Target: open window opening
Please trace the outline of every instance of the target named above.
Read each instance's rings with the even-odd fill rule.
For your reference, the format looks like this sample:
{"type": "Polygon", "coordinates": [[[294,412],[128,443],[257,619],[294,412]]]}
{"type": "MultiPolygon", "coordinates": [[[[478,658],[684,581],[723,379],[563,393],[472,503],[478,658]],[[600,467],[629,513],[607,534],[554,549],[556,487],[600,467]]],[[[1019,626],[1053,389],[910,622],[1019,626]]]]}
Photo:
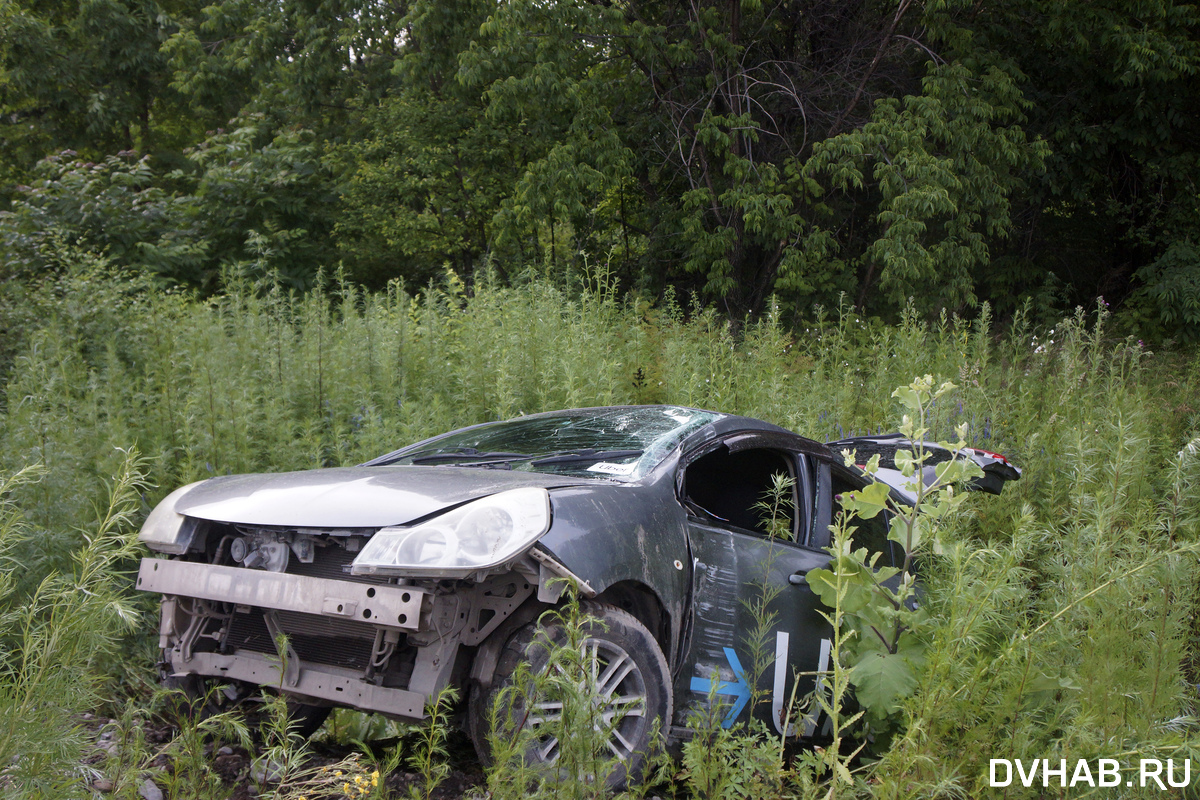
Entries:
{"type": "MultiPolygon", "coordinates": [[[[891,542],[888,537],[891,513],[884,511],[869,519],[857,518],[850,523],[857,528],[852,537],[853,547],[867,547],[868,552],[882,554],[876,566],[891,566],[903,562],[903,549],[891,542]]],[[[860,482],[853,482],[834,471],[831,486],[834,497],[834,516],[844,513],[842,501],[847,493],[863,488],[860,482]]]]}
{"type": "MultiPolygon", "coordinates": [[[[776,450],[750,449],[732,453],[723,447],[698,459],[687,467],[684,476],[684,501],[691,510],[721,522],[766,536],[768,532],[769,515],[755,505],[770,497],[775,474],[795,479],[795,472],[790,460],[776,450]]],[[[779,513],[790,518],[786,538],[793,541],[797,533],[795,486],[779,509],[779,513]]]]}

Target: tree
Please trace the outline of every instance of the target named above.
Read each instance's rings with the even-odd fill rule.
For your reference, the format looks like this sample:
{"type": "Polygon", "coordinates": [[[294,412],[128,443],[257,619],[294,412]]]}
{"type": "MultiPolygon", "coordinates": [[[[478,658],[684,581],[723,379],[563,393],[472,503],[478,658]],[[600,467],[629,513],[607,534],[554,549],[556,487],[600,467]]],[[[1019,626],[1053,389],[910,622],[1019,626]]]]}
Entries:
{"type": "Polygon", "coordinates": [[[221,265],[258,272],[282,266],[297,286],[335,259],[372,286],[398,276],[422,284],[449,265],[465,277],[486,263],[502,277],[533,267],[563,274],[601,261],[624,285],[657,294],[669,285],[740,316],[759,312],[773,294],[797,312],[848,293],[861,312],[892,315],[912,297],[923,310],[966,310],[986,296],[1004,312],[1029,295],[1043,298],[1049,313],[1099,294],[1133,302],[1168,331],[1193,317],[1184,305],[1159,312],[1200,285],[1191,254],[1200,236],[1196,95],[1200,10],[1176,0],[1097,1],[1007,0],[980,5],[960,0],[698,0],[688,5],[651,0],[506,0],[277,0],[92,0],[82,4],[12,0],[1,9],[0,195],[14,203],[1,227],[26,270],[33,219],[54,220],[84,244],[156,274],[211,288],[221,265]],[[114,214],[111,235],[78,219],[85,189],[114,214]],[[155,211],[141,220],[115,206],[127,201],[155,211]],[[39,160],[66,150],[76,153],[38,168],[39,160]]]}
{"type": "Polygon", "coordinates": [[[180,199],[177,218],[181,228],[198,227],[209,254],[203,281],[213,289],[222,269],[231,268],[255,280],[271,275],[296,288],[311,287],[319,270],[332,264],[335,249],[331,240],[335,194],[332,174],[321,164],[322,146],[313,132],[296,126],[278,131],[259,114],[239,118],[236,129],[218,132],[187,153],[193,171],[180,170],[173,174],[176,180],[194,179],[190,194],[180,199]]]}
{"type": "Polygon", "coordinates": [[[441,274],[446,263],[465,276],[473,273],[492,242],[493,218],[516,179],[520,157],[514,138],[485,118],[479,105],[413,88],[390,97],[363,114],[364,140],[339,146],[333,160],[342,165],[344,179],[337,225],[338,245],[353,278],[378,287],[397,275],[419,285],[441,274]]]}
{"type": "MultiPolygon", "coordinates": [[[[1053,148],[1043,174],[1030,174],[1019,211],[1017,245],[1002,253],[984,286],[987,292],[1002,302],[1030,294],[1050,280],[1065,303],[1084,303],[1101,294],[1118,302],[1136,290],[1138,283],[1157,286],[1166,274],[1183,277],[1185,260],[1172,256],[1170,269],[1154,267],[1177,242],[1200,240],[1200,206],[1196,202],[1200,184],[1200,162],[1197,151],[1200,117],[1193,99],[1200,90],[1200,8],[1173,0],[1103,0],[1081,4],[1056,0],[1008,0],[985,5],[972,21],[975,39],[983,46],[1005,53],[1022,77],[1020,86],[1028,101],[1026,130],[1045,138],[1053,148]]],[[[1173,328],[1179,324],[1179,309],[1163,308],[1162,322],[1173,328]]]]}
{"type": "Polygon", "coordinates": [[[316,131],[322,140],[338,141],[345,137],[353,99],[376,100],[395,82],[390,71],[401,50],[403,5],[377,0],[281,0],[267,4],[253,0],[218,0],[178,19],[178,29],[162,46],[172,65],[172,87],[199,107],[225,121],[240,113],[262,113],[278,129],[297,125],[316,131]]]}
{"type": "Polygon", "coordinates": [[[577,230],[586,226],[605,197],[633,180],[643,191],[636,206],[647,216],[648,262],[680,265],[662,278],[698,282],[695,286],[736,313],[756,312],[775,291],[803,304],[857,286],[860,305],[891,308],[910,293],[959,307],[973,303],[976,272],[987,259],[989,240],[1008,230],[1010,193],[1020,185],[1021,170],[1037,168],[1042,151],[1019,130],[1021,95],[1003,59],[969,48],[969,38],[954,18],[965,10],[957,4],[861,3],[802,2],[769,6],[753,2],[712,2],[684,7],[648,2],[612,6],[582,2],[548,4],[520,0],[499,5],[480,29],[481,40],[461,51],[459,79],[481,90],[489,117],[535,142],[523,173],[496,218],[498,240],[539,219],[565,219],[577,230]],[[877,280],[887,291],[879,298],[870,290],[877,280]]]}
{"type": "Polygon", "coordinates": [[[23,183],[39,159],[69,149],[97,162],[120,151],[177,152],[204,132],[205,119],[197,117],[170,87],[167,60],[159,49],[174,29],[170,16],[184,11],[193,0],[92,0],[83,4],[61,0],[12,0],[0,6],[0,66],[5,78],[0,84],[0,189],[9,198],[14,184],[23,183]]]}
{"type": "Polygon", "coordinates": [[[340,251],[353,277],[379,287],[396,276],[420,285],[442,273],[446,264],[468,277],[493,245],[493,217],[510,191],[524,160],[522,137],[485,117],[481,95],[463,86],[456,78],[459,51],[470,46],[490,6],[475,0],[415,3],[402,21],[404,48],[392,65],[392,85],[381,99],[360,98],[353,107],[355,138],[333,146],[329,162],[342,178],[342,194],[337,226],[340,251]]]}
{"type": "Polygon", "coordinates": [[[127,153],[97,162],[84,161],[71,151],[45,159],[36,167],[34,185],[21,187],[10,212],[0,212],[0,247],[5,275],[34,280],[67,267],[62,254],[86,253],[167,284],[215,290],[223,270],[231,269],[255,279],[271,274],[300,289],[311,284],[319,268],[331,262],[332,179],[320,163],[320,147],[311,131],[290,130],[272,135],[262,118],[249,117],[234,131],[219,131],[186,154],[185,166],[167,175],[154,169],[151,158],[127,153]]]}

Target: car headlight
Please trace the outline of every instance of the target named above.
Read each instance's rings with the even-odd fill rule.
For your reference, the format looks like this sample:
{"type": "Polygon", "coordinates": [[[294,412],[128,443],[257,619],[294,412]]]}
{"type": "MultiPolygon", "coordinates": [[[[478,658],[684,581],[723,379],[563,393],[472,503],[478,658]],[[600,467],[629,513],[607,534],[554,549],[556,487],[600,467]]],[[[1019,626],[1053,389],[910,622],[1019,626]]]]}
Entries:
{"type": "Polygon", "coordinates": [[[503,492],[468,503],[452,511],[415,526],[384,528],[375,533],[352,563],[351,574],[434,575],[447,578],[464,577],[476,570],[497,566],[517,555],[537,540],[550,526],[549,492],[541,488],[522,488],[503,492]]]}
{"type": "Polygon", "coordinates": [[[172,554],[183,554],[188,550],[197,528],[197,520],[178,514],[175,510],[175,504],[183,494],[200,482],[194,482],[172,492],[152,510],[139,532],[138,539],[154,551],[172,554]]]}

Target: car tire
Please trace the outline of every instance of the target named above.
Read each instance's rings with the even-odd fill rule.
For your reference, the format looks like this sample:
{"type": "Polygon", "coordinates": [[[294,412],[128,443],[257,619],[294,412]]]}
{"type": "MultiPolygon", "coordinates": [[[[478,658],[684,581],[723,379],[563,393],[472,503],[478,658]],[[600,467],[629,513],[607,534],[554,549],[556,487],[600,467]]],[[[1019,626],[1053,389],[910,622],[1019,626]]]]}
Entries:
{"type": "MultiPolygon", "coordinates": [[[[256,702],[250,699],[262,692],[260,687],[240,682],[226,681],[190,674],[181,676],[164,675],[161,682],[164,689],[180,691],[186,701],[177,705],[177,712],[201,720],[236,709],[244,711],[246,722],[254,735],[260,735],[268,721],[256,702]]],[[[308,704],[289,699],[286,704],[290,729],[305,740],[318,731],[331,711],[332,707],[308,704]]]]}
{"type": "MultiPolygon", "coordinates": [[[[611,755],[618,760],[605,781],[612,789],[640,780],[648,756],[657,743],[653,737],[670,724],[673,702],[670,670],[659,644],[646,627],[630,613],[605,603],[583,602],[580,606],[586,652],[592,675],[600,680],[605,723],[626,709],[612,729],[606,744],[611,755]],[[640,713],[627,713],[630,708],[640,713]]],[[[475,686],[468,703],[467,728],[483,765],[490,766],[493,760],[490,739],[493,706],[509,697],[517,698],[510,707],[497,708],[498,719],[523,713],[520,688],[514,684],[519,664],[528,663],[530,675],[546,671],[550,645],[564,646],[568,640],[568,630],[562,616],[551,614],[514,631],[501,650],[490,686],[475,686]]],[[[558,758],[557,739],[552,735],[537,740],[525,753],[527,763],[551,768],[558,758]]],[[[524,727],[535,730],[543,722],[525,722],[524,727]]]]}

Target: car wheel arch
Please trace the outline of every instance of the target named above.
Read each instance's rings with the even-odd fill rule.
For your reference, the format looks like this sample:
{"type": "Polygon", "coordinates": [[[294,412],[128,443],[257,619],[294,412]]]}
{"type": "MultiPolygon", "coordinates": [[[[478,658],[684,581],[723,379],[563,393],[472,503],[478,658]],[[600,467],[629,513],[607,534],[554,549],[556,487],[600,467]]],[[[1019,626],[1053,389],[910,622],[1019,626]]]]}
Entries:
{"type": "Polygon", "coordinates": [[[510,615],[477,647],[472,663],[470,675],[471,691],[489,688],[494,678],[500,655],[510,638],[518,631],[555,607],[540,601],[534,596],[527,600],[510,615]]]}
{"type": "MultiPolygon", "coordinates": [[[[665,654],[671,653],[670,615],[657,594],[651,588],[636,580],[625,580],[610,585],[592,599],[624,610],[647,628],[665,654]]],[[[491,685],[500,654],[508,641],[516,632],[548,611],[562,608],[566,601],[551,604],[538,600],[536,596],[531,597],[510,615],[477,647],[470,675],[471,682],[485,688],[491,685]]]]}
{"type": "Polygon", "coordinates": [[[658,594],[650,587],[639,581],[631,579],[617,582],[608,586],[596,596],[595,600],[624,610],[636,618],[654,637],[665,655],[672,653],[671,617],[658,594]]]}

